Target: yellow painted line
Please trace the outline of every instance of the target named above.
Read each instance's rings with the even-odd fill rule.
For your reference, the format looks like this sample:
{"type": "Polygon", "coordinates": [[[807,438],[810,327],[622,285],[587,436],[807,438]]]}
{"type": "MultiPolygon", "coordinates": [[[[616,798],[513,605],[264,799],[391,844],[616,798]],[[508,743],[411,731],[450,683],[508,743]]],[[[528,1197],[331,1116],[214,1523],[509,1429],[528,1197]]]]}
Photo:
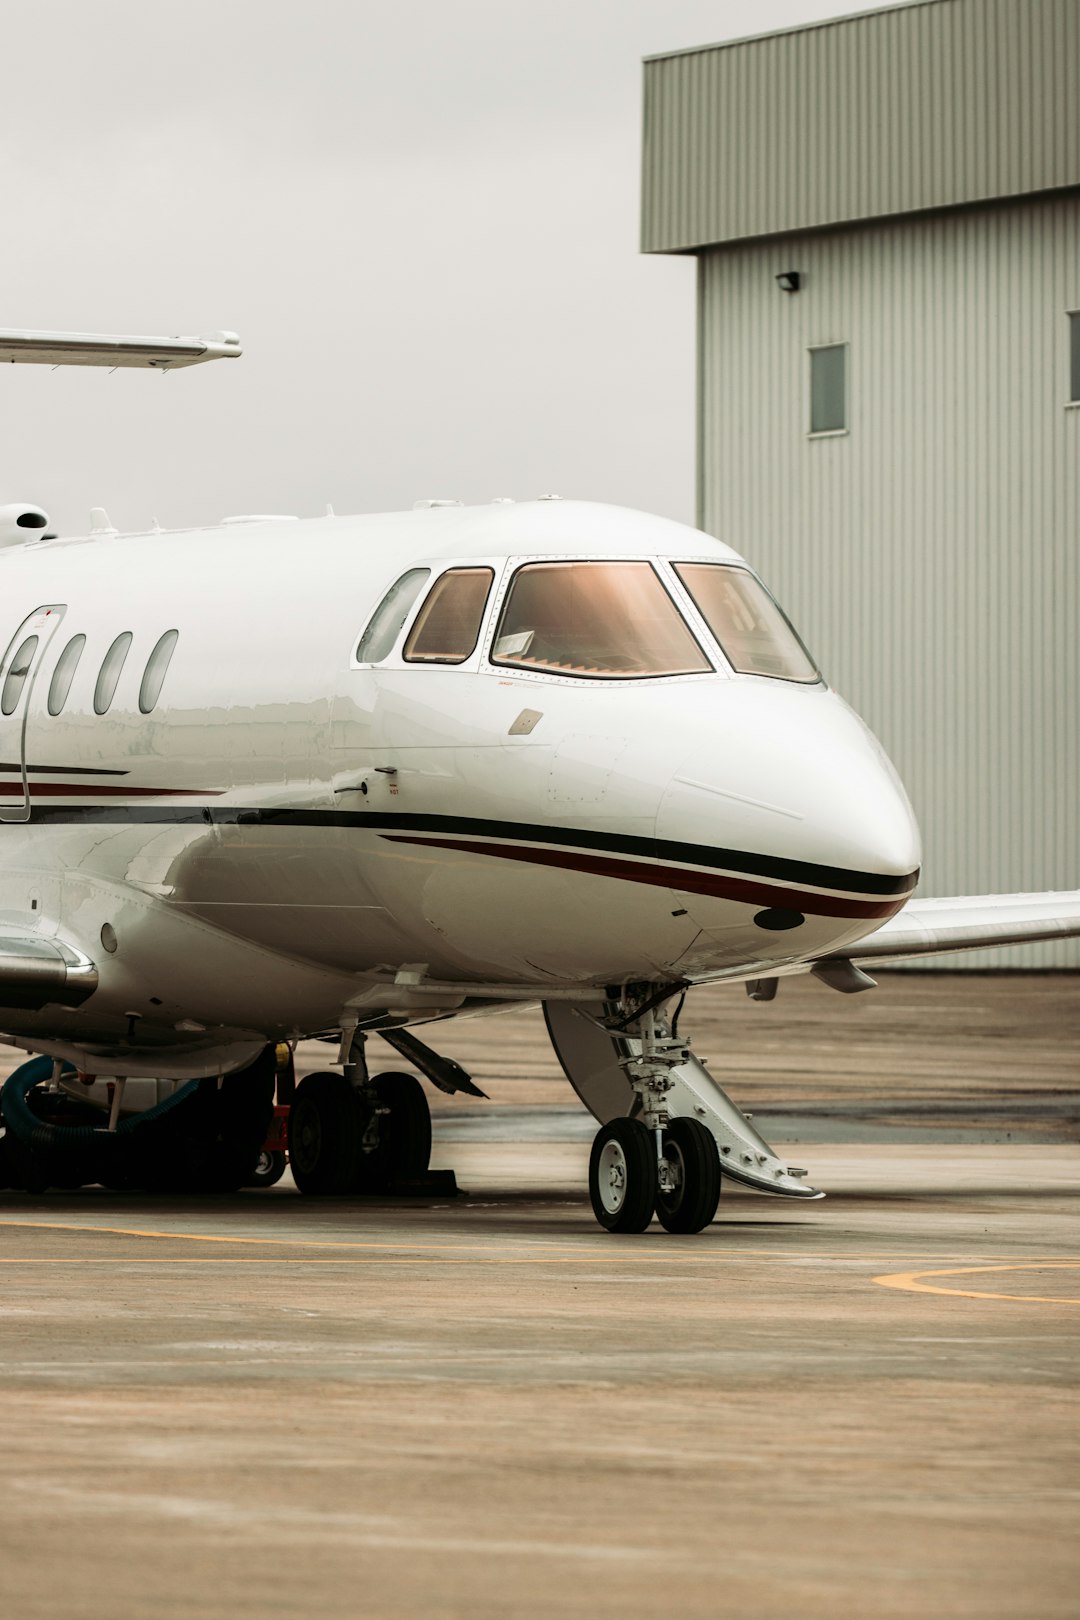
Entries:
{"type": "Polygon", "coordinates": [[[937,1286],[922,1280],[928,1278],[1043,1269],[1059,1269],[1066,1270],[1080,1268],[1080,1259],[1052,1259],[1048,1260],[1030,1260],[1018,1263],[983,1265],[927,1271],[918,1271],[878,1276],[872,1279],[877,1285],[898,1290],[975,1299],[1080,1305],[1080,1297],[1036,1296],[937,1286]]]}
{"type": "MultiPolygon", "coordinates": [[[[169,1231],[111,1226],[29,1220],[0,1220],[0,1228],[25,1228],[95,1234],[132,1236],[138,1238],[234,1245],[375,1250],[411,1252],[415,1251],[484,1253],[493,1252],[490,1245],[468,1244],[430,1244],[419,1242],[396,1243],[379,1241],[262,1237],[169,1231]]],[[[533,1247],[557,1249],[556,1245],[533,1240],[533,1247]]],[[[558,1253],[569,1253],[573,1251],[558,1249],[558,1253]]]]}
{"type": "MultiPolygon", "coordinates": [[[[901,1255],[880,1252],[824,1253],[721,1247],[697,1237],[681,1243],[656,1230],[645,1240],[651,1252],[645,1254],[643,1243],[620,1238],[617,1244],[598,1245],[599,1231],[582,1240],[589,1248],[525,1239],[531,1252],[511,1254],[504,1245],[409,1242],[263,1237],[218,1234],[38,1220],[0,1219],[0,1228],[55,1231],[91,1235],[114,1235],[169,1242],[285,1249],[332,1249],[336,1257],[318,1261],[326,1264],[379,1256],[405,1263],[412,1256],[440,1258],[452,1263],[545,1264],[618,1264],[621,1260],[674,1266],[762,1259],[793,1264],[826,1262],[860,1265],[898,1260],[901,1255]]],[[[0,1257],[0,1264],[203,1263],[315,1263],[317,1257],[202,1257],[198,1258],[131,1256],[90,1257],[66,1256],[40,1260],[18,1256],[0,1257]]],[[[1011,1261],[1020,1269],[1044,1265],[1080,1265],[1080,1260],[1062,1260],[1060,1256],[1031,1257],[1017,1264],[1012,1256],[983,1256],[984,1260],[1011,1261]]],[[[901,1283],[875,1277],[884,1286],[901,1287],[901,1283]]],[[[904,1277],[932,1276],[936,1272],[909,1272],[904,1277]]],[[[981,1266],[962,1268],[968,1270],[990,1269],[981,1266]]]]}
{"type": "MultiPolygon", "coordinates": [[[[291,1256],[272,1255],[250,1256],[164,1256],[149,1254],[118,1256],[82,1256],[36,1257],[0,1256],[0,1266],[67,1265],[101,1265],[120,1264],[146,1266],[188,1265],[339,1266],[377,1265],[390,1266],[602,1266],[610,1269],[633,1263],[685,1267],[696,1263],[692,1256],[670,1259],[659,1253],[645,1254],[624,1248],[618,1254],[608,1249],[589,1254],[545,1255],[481,1254],[477,1255],[385,1253],[291,1256]]],[[[700,1257],[714,1261],[740,1257],[713,1255],[700,1257]]]]}

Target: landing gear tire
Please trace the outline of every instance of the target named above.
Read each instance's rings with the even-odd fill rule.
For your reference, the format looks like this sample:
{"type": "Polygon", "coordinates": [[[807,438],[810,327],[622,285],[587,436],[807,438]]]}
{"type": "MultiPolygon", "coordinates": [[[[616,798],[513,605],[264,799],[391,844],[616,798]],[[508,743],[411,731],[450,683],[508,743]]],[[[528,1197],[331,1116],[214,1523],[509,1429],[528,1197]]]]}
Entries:
{"type": "Polygon", "coordinates": [[[286,1155],[282,1151],[262,1149],[259,1154],[253,1171],[247,1185],[256,1188],[268,1188],[276,1184],[283,1176],[287,1163],[286,1155]]]}
{"type": "Polygon", "coordinates": [[[665,1162],[656,1199],[656,1216],[668,1232],[686,1234],[697,1233],[710,1224],[716,1214],[721,1188],[721,1176],[719,1156],[714,1137],[700,1121],[692,1117],[679,1117],[671,1120],[663,1133],[662,1149],[665,1162]]]}
{"type": "Polygon", "coordinates": [[[289,1158],[294,1179],[300,1192],[307,1195],[338,1196],[354,1193],[365,1125],[364,1112],[357,1091],[342,1074],[321,1072],[307,1076],[298,1087],[290,1110],[288,1130],[289,1158]]]}
{"type": "Polygon", "coordinates": [[[596,1219],[608,1232],[641,1233],[649,1225],[656,1203],[658,1188],[658,1173],[655,1139],[640,1121],[622,1116],[604,1125],[594,1139],[590,1158],[589,1175],[590,1198],[596,1219]]]}
{"type": "Polygon", "coordinates": [[[372,1082],[379,1110],[377,1146],[361,1154],[359,1190],[372,1192],[394,1188],[394,1184],[417,1180],[425,1174],[429,1165],[432,1136],[430,1109],[420,1082],[411,1073],[387,1072],[375,1076],[372,1082]]]}

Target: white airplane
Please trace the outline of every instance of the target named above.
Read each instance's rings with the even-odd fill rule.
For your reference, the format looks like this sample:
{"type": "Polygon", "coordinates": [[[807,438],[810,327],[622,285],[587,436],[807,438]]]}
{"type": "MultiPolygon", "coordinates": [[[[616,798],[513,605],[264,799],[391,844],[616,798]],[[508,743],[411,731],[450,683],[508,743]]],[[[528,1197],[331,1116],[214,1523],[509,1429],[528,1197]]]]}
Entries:
{"type": "MultiPolygon", "coordinates": [[[[3,1087],[0,1180],[30,1189],[94,1182],[148,1188],[235,1188],[247,1180],[265,1136],[281,1046],[318,1035],[338,1045],[338,1067],[302,1080],[289,1113],[289,1150],[296,1184],[304,1194],[348,1194],[417,1183],[428,1168],[431,1116],[415,1075],[368,1073],[363,1038],[376,1030],[441,1089],[476,1091],[468,1075],[413,1034],[416,1025],[541,1001],[557,1057],[598,1123],[589,1176],[593,1210],[608,1231],[698,1231],[714,1218],[722,1178],[788,1197],[822,1196],[769,1147],[690,1050],[677,1014],[692,987],[725,979],[768,1001],[782,976],[810,972],[840,992],[872,986],[866,967],[937,953],[1080,933],[1080,892],[915,900],[920,839],[906,794],[878,742],[832,690],[764,585],[730,546],[677,523],[614,507],[544,498],[522,504],[427,501],[411,512],[307,521],[257,516],[190,531],[118,534],[99,510],[88,536],[55,537],[40,507],[13,505],[0,518],[0,1040],[35,1055],[3,1087]]],[[[0,356],[158,365],[240,352],[236,340],[137,340],[0,333],[0,356]]]]}

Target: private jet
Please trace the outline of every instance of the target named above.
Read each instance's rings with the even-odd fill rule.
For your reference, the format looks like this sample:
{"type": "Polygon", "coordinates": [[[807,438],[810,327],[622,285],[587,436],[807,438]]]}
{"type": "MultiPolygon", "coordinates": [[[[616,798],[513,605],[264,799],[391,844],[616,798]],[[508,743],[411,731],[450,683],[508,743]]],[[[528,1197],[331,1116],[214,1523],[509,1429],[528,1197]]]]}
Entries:
{"type": "MultiPolygon", "coordinates": [[[[442,1091],[477,1091],[470,1075],[416,1034],[416,1027],[538,1002],[567,1080],[599,1123],[588,1170],[592,1209],[609,1232],[699,1232],[715,1218],[722,1180],[793,1199],[822,1196],[769,1146],[690,1049],[683,1003],[696,986],[727,980],[768,1001],[784,976],[809,973],[840,993],[872,987],[871,968],[944,952],[1080,934],[1080,892],[919,899],[920,834],[903,787],[878,741],[834,690],[753,567],[721,539],[642,512],[546,496],[471,506],[431,499],[406,512],[308,520],[255,514],[192,530],[118,533],[99,508],[86,535],[54,534],[42,507],[14,502],[0,517],[0,1041],[32,1055],[3,1086],[0,1184],[37,1190],[95,1183],[148,1190],[230,1190],[247,1184],[268,1132],[279,1068],[300,1039],[328,1041],[337,1061],[300,1081],[288,1111],[288,1148],[295,1185],[304,1196],[357,1195],[422,1185],[430,1161],[431,1115],[416,1070],[442,1091]],[[404,1058],[410,1071],[371,1073],[364,1042],[375,1031],[404,1058]]],[[[162,339],[0,332],[0,359],[167,369],[240,354],[237,338],[162,339]]]]}

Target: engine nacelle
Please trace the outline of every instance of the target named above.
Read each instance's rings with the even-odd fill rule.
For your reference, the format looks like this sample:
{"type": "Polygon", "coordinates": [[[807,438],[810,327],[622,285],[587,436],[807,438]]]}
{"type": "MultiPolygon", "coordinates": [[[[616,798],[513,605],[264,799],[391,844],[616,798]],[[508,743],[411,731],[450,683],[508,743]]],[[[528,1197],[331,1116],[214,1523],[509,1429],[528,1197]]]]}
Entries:
{"type": "Polygon", "coordinates": [[[21,502],[15,502],[0,507],[0,548],[21,544],[33,539],[52,538],[47,533],[49,522],[48,514],[38,506],[21,502]]]}

